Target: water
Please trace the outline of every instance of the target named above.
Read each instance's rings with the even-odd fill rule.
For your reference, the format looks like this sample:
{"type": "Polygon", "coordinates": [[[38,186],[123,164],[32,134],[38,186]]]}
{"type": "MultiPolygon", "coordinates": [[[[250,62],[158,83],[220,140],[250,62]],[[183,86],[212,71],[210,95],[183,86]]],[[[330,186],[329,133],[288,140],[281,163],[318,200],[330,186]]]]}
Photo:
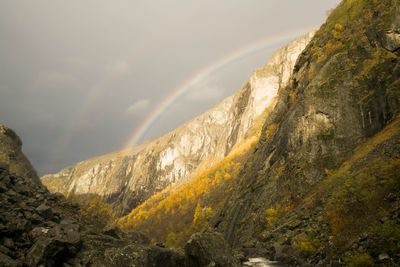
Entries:
{"type": "Polygon", "coordinates": [[[271,261],[261,257],[257,257],[259,258],[249,258],[248,261],[244,262],[243,265],[245,267],[276,267],[281,266],[275,261],[271,261]]]}

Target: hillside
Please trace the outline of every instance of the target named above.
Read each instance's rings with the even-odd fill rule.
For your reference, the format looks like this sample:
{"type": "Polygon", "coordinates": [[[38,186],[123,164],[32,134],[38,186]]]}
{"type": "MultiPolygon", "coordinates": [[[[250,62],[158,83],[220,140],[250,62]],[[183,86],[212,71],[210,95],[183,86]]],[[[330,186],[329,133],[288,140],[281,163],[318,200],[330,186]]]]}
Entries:
{"type": "Polygon", "coordinates": [[[311,33],[306,35],[277,51],[263,68],[257,70],[246,84],[235,94],[205,113],[197,117],[175,130],[153,141],[116,152],[86,160],[63,170],[58,173],[42,176],[42,182],[53,192],[60,192],[64,194],[85,197],[98,196],[113,205],[115,210],[120,214],[126,214],[146,199],[170,185],[190,178],[193,174],[211,166],[225,157],[235,145],[245,139],[256,120],[268,106],[275,104],[275,98],[278,90],[287,85],[296,59],[312,37],[311,33]]]}
{"type": "Polygon", "coordinates": [[[252,136],[233,148],[230,154],[222,160],[211,167],[195,176],[187,182],[179,186],[169,187],[162,191],[154,195],[132,211],[127,215],[118,220],[117,224],[123,229],[140,231],[147,235],[151,239],[153,243],[164,243],[169,247],[176,247],[183,246],[189,239],[193,233],[209,229],[209,224],[210,220],[217,210],[221,209],[229,194],[234,191],[238,177],[238,173],[240,169],[246,161],[249,154],[252,152],[258,136],[252,136]]]}
{"type": "Polygon", "coordinates": [[[231,245],[249,256],[262,256],[295,266],[397,266],[400,262],[400,178],[398,173],[400,152],[400,11],[400,3],[393,1],[375,1],[345,0],[333,11],[297,60],[290,84],[278,90],[277,103],[264,119],[264,125],[256,145],[250,146],[234,156],[226,158],[181,186],[169,188],[149,199],[118,222],[122,227],[144,231],[157,242],[163,242],[172,247],[182,245],[193,232],[213,229],[222,232],[231,245]],[[228,179],[220,179],[226,172],[228,179]]]}
{"type": "Polygon", "coordinates": [[[279,260],[302,265],[335,265],[346,260],[349,266],[369,266],[373,264],[399,264],[399,180],[398,171],[399,141],[398,117],[400,106],[400,11],[400,2],[388,0],[380,1],[345,0],[335,9],[297,60],[291,84],[279,92],[278,103],[272,114],[267,119],[255,152],[240,173],[241,181],[216,220],[216,226],[233,246],[245,246],[251,251],[260,251],[279,260]],[[277,129],[270,135],[268,129],[272,126],[277,129]]]}

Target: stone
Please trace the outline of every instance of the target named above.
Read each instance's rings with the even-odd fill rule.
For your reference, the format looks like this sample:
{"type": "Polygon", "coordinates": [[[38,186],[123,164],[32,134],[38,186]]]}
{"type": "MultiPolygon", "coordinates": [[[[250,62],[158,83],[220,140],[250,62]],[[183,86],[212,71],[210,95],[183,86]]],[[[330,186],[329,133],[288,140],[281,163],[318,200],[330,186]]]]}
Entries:
{"type": "Polygon", "coordinates": [[[56,239],[45,237],[39,237],[31,248],[27,254],[26,259],[26,264],[30,266],[38,266],[39,264],[43,264],[46,266],[60,266],[70,257],[74,256],[79,250],[79,243],[80,239],[75,236],[69,237],[64,236],[61,238],[56,239]]]}
{"type": "Polygon", "coordinates": [[[240,266],[239,262],[235,258],[232,250],[224,239],[222,235],[223,234],[211,232],[206,232],[202,233],[196,233],[192,235],[189,241],[185,245],[184,249],[189,261],[189,266],[214,266],[219,267],[240,266]]]}
{"type": "Polygon", "coordinates": [[[388,31],[386,32],[382,32],[378,33],[378,36],[382,46],[386,49],[392,52],[393,52],[400,49],[400,33],[395,31],[388,31]]]}
{"type": "Polygon", "coordinates": [[[113,237],[117,239],[119,239],[125,234],[116,226],[108,226],[104,228],[102,232],[104,234],[113,237]]]}
{"type": "Polygon", "coordinates": [[[53,212],[52,208],[44,204],[42,204],[36,208],[36,211],[43,217],[47,219],[51,219],[53,216],[53,212]]]}
{"type": "Polygon", "coordinates": [[[15,260],[14,260],[10,257],[6,255],[1,252],[0,253],[0,266],[5,267],[15,267],[20,266],[22,265],[15,260]]]}
{"type": "Polygon", "coordinates": [[[74,218],[65,218],[61,220],[60,223],[61,225],[76,224],[78,221],[74,218]]]}
{"type": "Polygon", "coordinates": [[[386,253],[382,253],[378,255],[379,262],[380,261],[385,261],[390,259],[389,255],[386,253]]]}
{"type": "Polygon", "coordinates": [[[6,247],[2,245],[0,245],[0,252],[4,254],[9,255],[11,254],[11,250],[6,247]]]}
{"type": "Polygon", "coordinates": [[[150,244],[150,241],[148,237],[141,233],[136,231],[129,231],[126,235],[128,239],[135,243],[145,244],[146,245],[150,244]]]}
{"type": "Polygon", "coordinates": [[[3,239],[3,245],[8,248],[13,248],[14,246],[14,241],[10,238],[6,238],[8,237],[4,238],[3,239]]]}
{"type": "Polygon", "coordinates": [[[147,265],[150,266],[156,266],[171,267],[180,266],[185,267],[183,266],[188,266],[187,263],[185,255],[182,254],[175,251],[157,246],[150,246],[147,250],[147,265]]]}
{"type": "Polygon", "coordinates": [[[35,224],[39,224],[43,222],[44,222],[44,218],[43,218],[39,215],[35,213],[33,214],[32,214],[30,218],[32,223],[35,224]]]}

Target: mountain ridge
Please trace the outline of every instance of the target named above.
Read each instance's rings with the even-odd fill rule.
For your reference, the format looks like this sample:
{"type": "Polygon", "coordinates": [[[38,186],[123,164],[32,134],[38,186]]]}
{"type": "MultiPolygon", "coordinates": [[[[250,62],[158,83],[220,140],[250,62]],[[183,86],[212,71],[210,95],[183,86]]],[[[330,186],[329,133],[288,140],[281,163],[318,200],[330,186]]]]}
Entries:
{"type": "Polygon", "coordinates": [[[175,130],[157,139],[142,145],[83,161],[61,171],[57,174],[43,176],[42,181],[51,191],[77,195],[98,195],[108,202],[113,203],[119,213],[124,214],[156,192],[160,191],[168,185],[190,177],[193,172],[206,168],[226,156],[235,144],[244,138],[256,119],[268,105],[273,104],[273,100],[279,87],[284,86],[288,81],[296,58],[314,34],[310,33],[286,46],[274,54],[267,65],[255,72],[251,79],[234,95],[225,99],[219,104],[203,114],[191,120],[175,130]]]}

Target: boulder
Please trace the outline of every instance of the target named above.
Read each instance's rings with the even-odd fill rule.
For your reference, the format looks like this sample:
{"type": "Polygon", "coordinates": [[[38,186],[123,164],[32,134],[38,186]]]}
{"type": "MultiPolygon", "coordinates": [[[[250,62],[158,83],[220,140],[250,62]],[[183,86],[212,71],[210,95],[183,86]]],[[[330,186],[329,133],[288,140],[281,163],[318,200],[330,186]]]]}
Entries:
{"type": "Polygon", "coordinates": [[[47,219],[51,219],[53,217],[53,213],[52,208],[44,204],[42,204],[36,208],[36,211],[43,217],[47,219]]]}
{"type": "Polygon", "coordinates": [[[0,252],[0,266],[5,267],[14,267],[21,266],[23,265],[19,263],[8,256],[0,252]]]}
{"type": "Polygon", "coordinates": [[[240,266],[238,261],[235,258],[232,250],[228,244],[220,233],[210,232],[205,232],[203,233],[196,233],[191,236],[190,240],[186,243],[185,248],[185,253],[188,258],[189,266],[197,267],[206,266],[219,266],[223,267],[236,266],[240,266]]]}
{"type": "Polygon", "coordinates": [[[171,267],[180,266],[184,267],[185,266],[189,266],[186,259],[185,255],[176,251],[164,248],[157,246],[150,246],[147,250],[147,266],[156,266],[171,267]]]}

